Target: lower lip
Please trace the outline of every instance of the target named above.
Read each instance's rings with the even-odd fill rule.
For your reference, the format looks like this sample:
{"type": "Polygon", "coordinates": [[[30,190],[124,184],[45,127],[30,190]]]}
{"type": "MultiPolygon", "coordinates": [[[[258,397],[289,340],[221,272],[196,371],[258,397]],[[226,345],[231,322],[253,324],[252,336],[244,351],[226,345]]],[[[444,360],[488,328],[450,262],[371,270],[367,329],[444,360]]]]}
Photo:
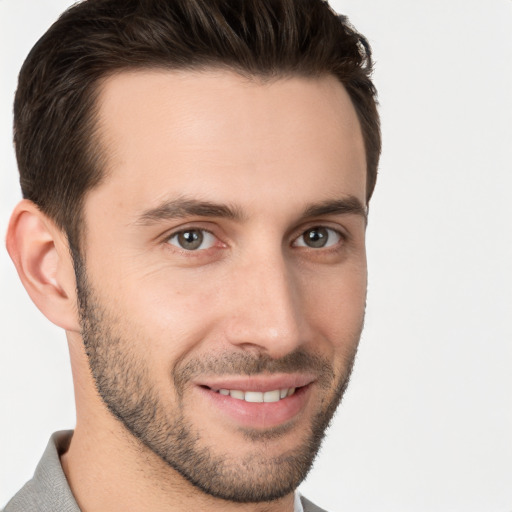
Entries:
{"type": "Polygon", "coordinates": [[[261,429],[266,429],[276,427],[288,422],[297,416],[304,408],[307,402],[310,392],[310,384],[296,389],[294,394],[276,402],[264,403],[255,403],[233,398],[219,393],[203,387],[197,387],[204,397],[212,403],[217,410],[221,414],[230,418],[240,426],[261,429]]]}

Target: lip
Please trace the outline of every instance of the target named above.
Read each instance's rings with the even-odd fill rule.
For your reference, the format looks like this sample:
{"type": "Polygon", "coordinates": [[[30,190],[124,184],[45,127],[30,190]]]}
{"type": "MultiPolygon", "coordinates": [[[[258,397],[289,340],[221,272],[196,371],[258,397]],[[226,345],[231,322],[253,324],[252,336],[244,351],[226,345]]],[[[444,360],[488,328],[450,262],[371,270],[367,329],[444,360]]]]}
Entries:
{"type": "Polygon", "coordinates": [[[271,376],[233,377],[221,377],[209,378],[195,384],[195,388],[205,402],[206,406],[214,409],[214,415],[219,416],[236,426],[263,430],[280,426],[291,421],[304,410],[310,398],[315,379],[312,375],[273,375],[271,376]],[[223,389],[264,392],[283,388],[296,388],[295,393],[276,402],[267,403],[263,402],[259,403],[248,402],[218,393],[216,390],[223,389]]]}
{"type": "Polygon", "coordinates": [[[232,376],[206,377],[195,382],[196,385],[216,390],[221,389],[236,389],[244,391],[258,391],[263,392],[292,387],[298,388],[306,386],[316,380],[315,376],[307,374],[276,374],[272,375],[238,376],[232,376]]]}

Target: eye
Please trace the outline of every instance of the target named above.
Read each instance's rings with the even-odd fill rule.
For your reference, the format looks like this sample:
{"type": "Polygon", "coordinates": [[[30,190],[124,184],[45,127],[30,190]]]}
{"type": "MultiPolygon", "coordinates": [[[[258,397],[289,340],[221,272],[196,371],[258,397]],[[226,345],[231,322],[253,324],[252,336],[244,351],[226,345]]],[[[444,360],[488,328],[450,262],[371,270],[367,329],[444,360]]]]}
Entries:
{"type": "Polygon", "coordinates": [[[319,249],[328,247],[338,244],[342,238],[342,235],[334,229],[319,226],[321,227],[314,227],[306,231],[294,241],[293,246],[314,248],[315,249],[319,249]]]}
{"type": "Polygon", "coordinates": [[[198,229],[187,229],[174,234],[168,239],[168,243],[182,249],[189,251],[203,250],[211,248],[215,245],[216,239],[214,235],[206,230],[198,229]]]}

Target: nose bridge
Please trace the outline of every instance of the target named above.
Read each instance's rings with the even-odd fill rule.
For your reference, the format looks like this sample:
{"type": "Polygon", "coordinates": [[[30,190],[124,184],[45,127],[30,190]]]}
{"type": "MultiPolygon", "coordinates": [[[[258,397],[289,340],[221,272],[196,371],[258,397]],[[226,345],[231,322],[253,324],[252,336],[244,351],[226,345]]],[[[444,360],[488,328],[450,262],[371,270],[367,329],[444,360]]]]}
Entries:
{"type": "Polygon", "coordinates": [[[255,347],[273,357],[280,357],[291,352],[301,344],[304,333],[300,325],[302,320],[300,288],[294,276],[294,272],[282,251],[277,249],[271,252],[261,252],[253,255],[241,264],[234,297],[234,308],[228,338],[232,344],[247,347],[255,347]]]}

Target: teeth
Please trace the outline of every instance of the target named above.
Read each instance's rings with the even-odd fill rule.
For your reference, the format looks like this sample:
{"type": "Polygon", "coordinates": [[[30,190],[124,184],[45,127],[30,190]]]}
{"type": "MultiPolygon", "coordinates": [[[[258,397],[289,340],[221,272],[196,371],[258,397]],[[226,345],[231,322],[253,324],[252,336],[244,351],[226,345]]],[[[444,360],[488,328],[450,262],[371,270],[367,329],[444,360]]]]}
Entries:
{"type": "Polygon", "coordinates": [[[245,399],[245,395],[243,391],[237,390],[230,390],[230,397],[238,399],[243,400],[245,399]]]}
{"type": "Polygon", "coordinates": [[[246,402],[250,402],[259,403],[263,402],[263,392],[247,391],[245,393],[245,398],[244,398],[246,402]]]}
{"type": "Polygon", "coordinates": [[[280,390],[273,390],[275,391],[270,391],[263,393],[263,401],[266,402],[276,402],[280,400],[280,390]]]}
{"type": "Polygon", "coordinates": [[[219,394],[226,396],[230,396],[233,398],[253,403],[264,403],[278,402],[278,401],[294,394],[297,388],[285,388],[265,392],[253,391],[247,391],[222,389],[216,390],[219,394]]]}

